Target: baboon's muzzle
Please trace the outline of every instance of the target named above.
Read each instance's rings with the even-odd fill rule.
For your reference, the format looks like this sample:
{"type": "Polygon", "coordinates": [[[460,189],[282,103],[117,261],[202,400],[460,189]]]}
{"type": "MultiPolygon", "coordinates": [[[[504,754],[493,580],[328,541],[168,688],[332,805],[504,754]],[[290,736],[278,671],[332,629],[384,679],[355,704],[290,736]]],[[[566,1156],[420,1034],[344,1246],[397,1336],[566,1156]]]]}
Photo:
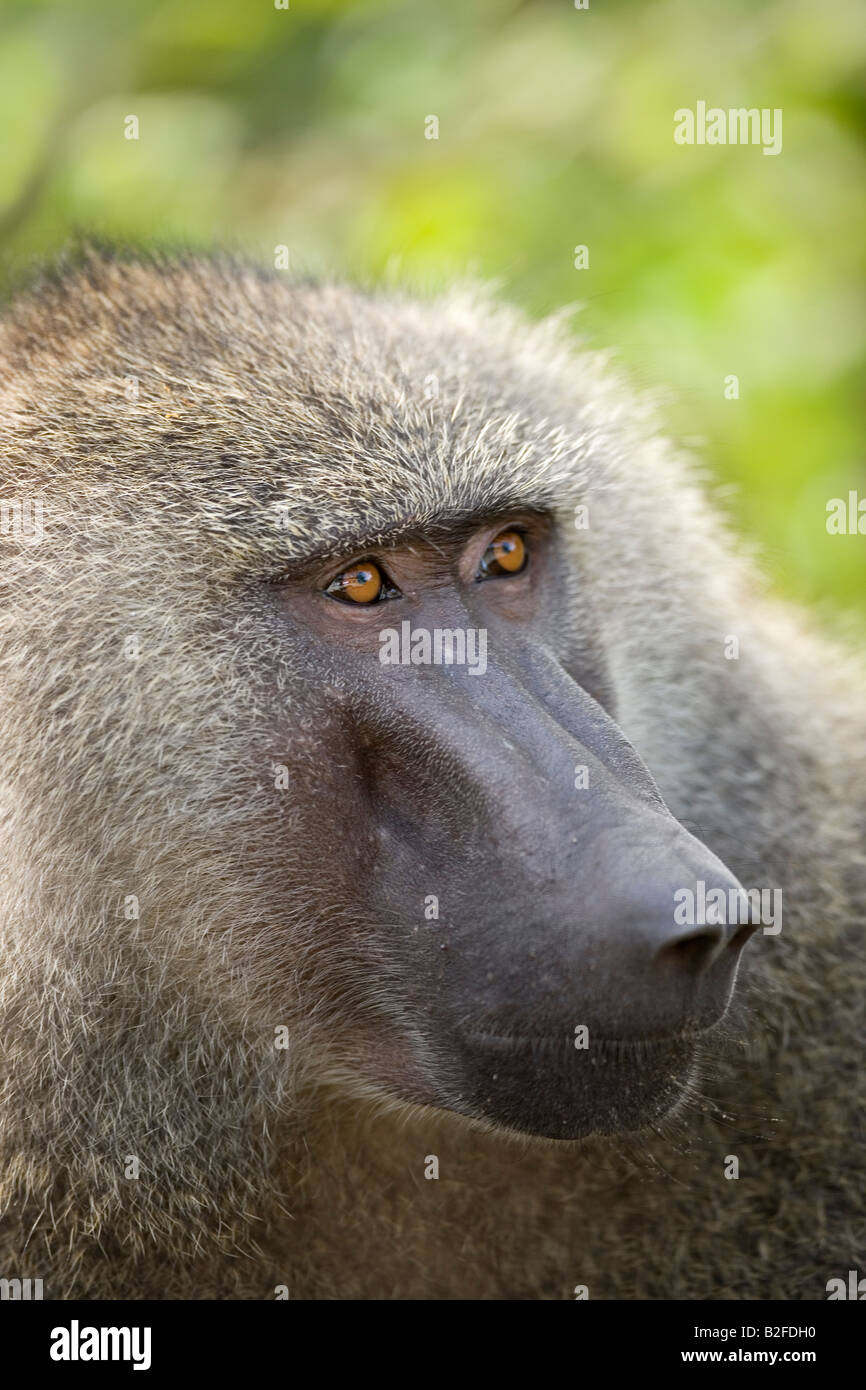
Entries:
{"type": "Polygon", "coordinates": [[[681,1093],[700,1035],[720,1020],[728,1005],[741,949],[753,928],[734,922],[682,920],[677,896],[691,891],[697,903],[714,888],[735,896],[740,885],[719,859],[671,816],[644,764],[612,718],[551,659],[506,670],[492,663],[482,679],[446,669],[394,683],[395,734],[388,757],[379,759],[375,803],[388,853],[382,862],[391,902],[378,910],[393,920],[410,886],[419,904],[433,893],[439,905],[436,919],[409,930],[401,945],[421,1032],[436,1062],[436,1103],[531,1133],[569,1138],[595,1130],[633,1128],[666,1113],[681,1093]]]}

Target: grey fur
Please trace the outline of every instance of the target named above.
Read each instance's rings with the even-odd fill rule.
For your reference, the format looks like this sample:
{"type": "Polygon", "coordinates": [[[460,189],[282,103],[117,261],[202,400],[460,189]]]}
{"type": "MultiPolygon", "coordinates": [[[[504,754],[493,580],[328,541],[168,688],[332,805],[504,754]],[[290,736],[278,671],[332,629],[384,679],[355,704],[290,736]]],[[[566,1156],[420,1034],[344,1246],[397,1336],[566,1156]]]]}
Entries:
{"type": "Polygon", "coordinates": [[[277,1284],[299,1297],[571,1297],[575,1284],[602,1298],[824,1298],[826,1281],[866,1262],[863,1108],[864,732],[862,672],[852,659],[765,598],[753,562],[739,553],[691,472],[595,356],[573,351],[557,323],[537,326],[463,291],[433,302],[330,285],[294,284],[227,261],[122,259],[95,253],[13,303],[0,330],[0,497],[43,497],[45,540],[33,546],[0,536],[0,802],[3,861],[0,1138],[0,1276],[43,1277],[47,1297],[271,1297],[277,1284]],[[258,588],[301,557],[468,515],[495,503],[552,508],[575,555],[574,641],[590,631],[604,651],[621,727],[652,770],[669,807],[747,883],[784,888],[784,931],[754,940],[743,963],[739,1012],[689,1100],[659,1134],[576,1145],[521,1141],[445,1113],[387,1102],[359,1083],[339,1040],[351,1033],[362,964],[330,954],[340,914],[312,914],[314,868],[291,857],[294,802],[273,795],[274,719],[300,796],[316,794],[315,723],[255,604],[258,588]],[[292,962],[297,988],[276,998],[271,980],[275,961],[292,962]],[[590,529],[574,530],[574,504],[589,504],[590,529]],[[440,1158],[440,1180],[423,1181],[426,1154],[440,1158]],[[740,660],[723,659],[726,635],[739,637],[740,660]],[[739,1156],[740,1178],[724,1178],[725,1155],[739,1156]],[[289,1026],[289,1053],[272,1045],[280,1024],[289,1026]],[[138,1180],[123,1176],[127,1154],[141,1161],[138,1180]],[[123,917],[129,894],[140,900],[139,921],[123,917]],[[123,656],[130,635],[140,637],[140,658],[123,656]]]}

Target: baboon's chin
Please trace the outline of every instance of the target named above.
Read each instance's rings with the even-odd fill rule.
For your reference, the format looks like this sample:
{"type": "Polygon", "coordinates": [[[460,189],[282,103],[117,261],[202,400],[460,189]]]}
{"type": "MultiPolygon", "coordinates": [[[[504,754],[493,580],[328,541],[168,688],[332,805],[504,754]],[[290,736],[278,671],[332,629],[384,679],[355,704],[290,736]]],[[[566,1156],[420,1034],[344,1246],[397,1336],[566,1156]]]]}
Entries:
{"type": "Polygon", "coordinates": [[[572,1042],[555,1039],[523,1039],[476,1035],[465,1049],[462,1060],[465,1086],[454,1107],[480,1120],[530,1136],[559,1140],[577,1140],[594,1135],[611,1135],[639,1130],[662,1120],[680,1103],[695,1059],[695,1039],[595,1043],[592,1052],[576,1050],[572,1042]]]}

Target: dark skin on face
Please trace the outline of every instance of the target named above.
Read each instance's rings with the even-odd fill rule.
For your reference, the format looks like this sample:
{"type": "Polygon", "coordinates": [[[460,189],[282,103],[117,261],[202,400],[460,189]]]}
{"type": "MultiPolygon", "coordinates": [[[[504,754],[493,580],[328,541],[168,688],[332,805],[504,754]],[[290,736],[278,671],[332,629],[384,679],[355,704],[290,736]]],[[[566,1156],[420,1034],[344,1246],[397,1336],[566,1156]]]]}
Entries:
{"type": "Polygon", "coordinates": [[[367,963],[366,1019],[346,1053],[358,1074],[377,1089],[532,1135],[563,1139],[639,1128],[660,1119],[677,1103],[692,1068],[699,1037],[721,1019],[729,1001],[740,951],[753,927],[675,923],[675,891],[740,887],[724,865],[669,814],[646,768],[613,719],[602,654],[568,637],[573,592],[551,518],[515,511],[313,565],[274,588],[278,622],[300,639],[298,661],[312,683],[339,679],[338,717],[328,719],[306,833],[318,875],[330,873],[330,908],[359,923],[345,934],[346,959],[367,963]],[[412,630],[485,630],[487,669],[473,673],[470,664],[382,664],[380,633],[409,621],[412,630]],[[425,913],[432,896],[438,900],[438,917],[425,913]],[[586,769],[586,785],[574,786],[578,768],[586,769]]]}

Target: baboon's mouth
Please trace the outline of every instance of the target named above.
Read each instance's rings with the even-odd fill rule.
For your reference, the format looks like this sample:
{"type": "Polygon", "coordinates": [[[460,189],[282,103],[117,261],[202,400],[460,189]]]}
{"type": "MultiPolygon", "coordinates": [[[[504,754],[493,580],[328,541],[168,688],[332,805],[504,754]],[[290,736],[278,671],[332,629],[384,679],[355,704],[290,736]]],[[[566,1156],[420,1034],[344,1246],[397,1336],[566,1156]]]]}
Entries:
{"type": "Polygon", "coordinates": [[[638,1130],[661,1120],[681,1101],[695,1058],[699,1033],[652,1039],[594,1039],[588,1048],[575,1047],[575,1038],[561,1035],[516,1035],[475,1031],[463,1034],[459,1042],[462,1085],[459,1103],[454,1108],[522,1133],[561,1140],[638,1130]]]}

